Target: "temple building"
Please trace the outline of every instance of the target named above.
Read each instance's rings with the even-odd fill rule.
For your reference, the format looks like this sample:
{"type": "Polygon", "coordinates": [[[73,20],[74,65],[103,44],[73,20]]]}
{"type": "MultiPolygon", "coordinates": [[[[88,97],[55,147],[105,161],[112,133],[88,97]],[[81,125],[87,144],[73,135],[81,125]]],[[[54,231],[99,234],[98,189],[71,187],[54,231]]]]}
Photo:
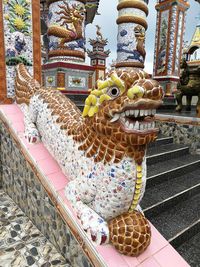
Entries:
{"type": "Polygon", "coordinates": [[[189,48],[188,46],[187,56],[186,60],[190,62],[191,64],[195,63],[197,63],[195,64],[200,63],[200,25],[199,23],[196,27],[194,34],[190,43],[189,48]]]}
{"type": "Polygon", "coordinates": [[[99,79],[105,79],[106,69],[106,59],[109,55],[110,54],[110,50],[106,50],[105,52],[104,47],[107,45],[108,41],[108,40],[103,38],[102,34],[100,31],[100,27],[97,25],[96,24],[97,30],[97,35],[96,39],[90,39],[89,42],[93,49],[91,50],[88,49],[87,52],[91,60],[91,67],[92,65],[95,69],[94,81],[93,84],[99,79]]]}
{"type": "Polygon", "coordinates": [[[46,29],[43,33],[43,45],[44,55],[45,57],[45,50],[48,54],[47,58],[44,58],[44,63],[42,67],[43,71],[43,84],[47,87],[54,87],[60,90],[65,94],[71,95],[78,94],[88,94],[88,88],[94,88],[97,79],[105,77],[106,59],[109,55],[109,50],[104,51],[104,48],[107,44],[107,40],[102,37],[99,26],[97,26],[97,38],[89,41],[93,48],[93,52],[88,50],[89,56],[91,59],[91,65],[86,64],[86,47],[85,28],[87,24],[92,23],[98,8],[99,1],[63,1],[50,1],[43,2],[42,6],[43,28],[46,29]]]}

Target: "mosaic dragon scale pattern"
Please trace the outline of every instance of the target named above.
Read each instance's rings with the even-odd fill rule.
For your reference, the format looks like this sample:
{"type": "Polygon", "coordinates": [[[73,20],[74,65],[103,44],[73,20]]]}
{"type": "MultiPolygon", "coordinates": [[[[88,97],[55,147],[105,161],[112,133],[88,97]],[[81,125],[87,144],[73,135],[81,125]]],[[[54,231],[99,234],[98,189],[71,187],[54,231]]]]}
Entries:
{"type": "MultiPolygon", "coordinates": [[[[105,81],[98,80],[97,89],[92,90],[86,101],[82,116],[79,109],[66,97],[54,89],[44,89],[27,72],[23,64],[17,66],[16,86],[16,101],[24,112],[25,128],[25,134],[30,143],[38,142],[40,138],[59,163],[63,171],[71,180],[68,184],[65,191],[67,198],[71,201],[84,228],[92,240],[98,244],[107,243],[111,240],[117,248],[115,235],[119,236],[120,251],[128,255],[137,255],[143,251],[138,248],[144,245],[144,250],[149,243],[150,232],[144,229],[149,229],[147,220],[141,215],[144,219],[132,220],[135,215],[138,219],[138,214],[136,210],[140,210],[139,204],[145,191],[146,175],[146,160],[145,155],[146,145],[156,139],[158,131],[155,127],[154,116],[157,108],[162,102],[163,92],[157,81],[152,80],[145,72],[119,70],[111,72],[105,81]],[[135,227],[143,236],[134,243],[134,248],[127,244],[125,236],[114,230],[113,219],[123,228],[127,226],[120,223],[119,215],[124,216],[135,222],[135,227]],[[145,239],[147,244],[144,244],[145,239]]],[[[123,220],[125,224],[131,221],[123,220]]]]}

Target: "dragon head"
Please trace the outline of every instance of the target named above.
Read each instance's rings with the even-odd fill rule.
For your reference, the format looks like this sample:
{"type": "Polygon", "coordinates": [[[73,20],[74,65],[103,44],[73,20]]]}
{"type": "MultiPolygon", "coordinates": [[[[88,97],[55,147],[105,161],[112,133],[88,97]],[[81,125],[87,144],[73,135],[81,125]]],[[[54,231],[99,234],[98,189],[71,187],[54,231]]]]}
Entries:
{"type": "Polygon", "coordinates": [[[84,22],[85,16],[86,11],[82,6],[74,4],[72,6],[72,11],[70,12],[72,19],[72,21],[76,22],[77,21],[81,22],[82,24],[83,20],[84,22]]]}
{"type": "Polygon", "coordinates": [[[155,127],[155,123],[154,119],[156,110],[162,103],[163,91],[158,82],[150,78],[148,74],[142,71],[137,72],[132,70],[131,71],[123,70],[117,70],[110,73],[105,81],[99,80],[97,84],[98,89],[92,90],[90,94],[86,100],[83,115],[88,123],[92,125],[95,132],[101,136],[105,136],[109,139],[112,139],[116,143],[124,143],[128,146],[142,146],[147,144],[156,139],[158,131],[155,127]]]}
{"type": "Polygon", "coordinates": [[[145,38],[145,30],[141,25],[137,25],[134,29],[135,37],[141,37],[145,38]]]}
{"type": "Polygon", "coordinates": [[[85,15],[86,11],[84,7],[81,5],[77,4],[73,4],[70,6],[68,2],[64,1],[63,0],[63,4],[58,6],[61,10],[56,12],[56,14],[61,15],[59,19],[55,22],[59,22],[62,21],[61,27],[62,26],[63,26],[67,23],[83,23],[84,19],[85,19],[85,15]]]}

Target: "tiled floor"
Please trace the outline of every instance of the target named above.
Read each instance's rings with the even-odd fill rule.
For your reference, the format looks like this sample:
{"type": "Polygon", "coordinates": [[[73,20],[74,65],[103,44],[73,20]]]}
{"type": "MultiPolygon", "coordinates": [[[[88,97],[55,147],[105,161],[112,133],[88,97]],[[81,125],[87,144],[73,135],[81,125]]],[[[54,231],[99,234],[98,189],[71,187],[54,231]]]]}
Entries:
{"type": "Polygon", "coordinates": [[[0,190],[0,267],[26,267],[30,266],[35,267],[49,267],[54,266],[65,267],[69,267],[71,266],[62,256],[55,248],[41,233],[32,223],[3,190],[0,190]]]}

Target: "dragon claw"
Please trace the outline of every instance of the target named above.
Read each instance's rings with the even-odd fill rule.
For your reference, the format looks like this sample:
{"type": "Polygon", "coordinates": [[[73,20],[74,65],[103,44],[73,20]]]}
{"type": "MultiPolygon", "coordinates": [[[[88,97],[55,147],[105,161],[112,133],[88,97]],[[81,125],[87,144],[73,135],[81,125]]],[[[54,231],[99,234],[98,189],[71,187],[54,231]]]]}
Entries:
{"type": "Polygon", "coordinates": [[[33,131],[26,132],[25,137],[27,139],[28,143],[33,144],[35,144],[39,142],[40,140],[39,134],[37,130],[34,129],[33,131]]]}
{"type": "Polygon", "coordinates": [[[77,211],[77,217],[79,218],[83,228],[87,235],[96,245],[105,244],[109,242],[109,229],[106,221],[99,216],[99,215],[89,208],[79,203],[79,208],[77,211]]]}

